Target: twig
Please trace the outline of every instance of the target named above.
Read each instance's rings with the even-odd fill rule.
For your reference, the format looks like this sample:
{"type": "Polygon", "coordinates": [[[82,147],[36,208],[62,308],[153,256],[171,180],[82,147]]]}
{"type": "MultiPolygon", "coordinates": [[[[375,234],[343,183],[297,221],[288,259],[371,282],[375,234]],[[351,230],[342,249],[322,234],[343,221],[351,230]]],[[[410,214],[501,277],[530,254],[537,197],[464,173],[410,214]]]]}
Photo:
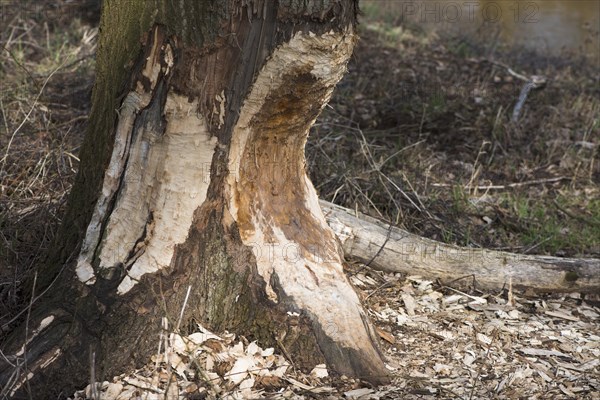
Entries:
{"type": "MultiPolygon", "coordinates": [[[[482,154],[486,153],[485,148],[490,142],[483,140],[480,147],[473,165],[473,171],[469,180],[469,181],[466,186],[471,187],[479,175],[481,171],[480,165],[478,165],[479,163],[480,158],[482,154]]],[[[475,192],[478,189],[474,189],[475,192]]]]}
{"type": "MultiPolygon", "coordinates": [[[[70,262],[74,254],[75,253],[71,253],[71,254],[65,262],[56,276],[53,280],[44,291],[33,299],[31,304],[36,302],[53,286],[60,276],[66,267],[70,262]]],[[[3,330],[16,320],[25,312],[29,310],[29,308],[25,308],[18,313],[10,320],[1,326],[1,330],[3,330]]],[[[37,271],[36,274],[37,277],[37,271]]]]}
{"type": "Polygon", "coordinates": [[[529,247],[523,251],[523,254],[527,254],[533,250],[537,248],[548,241],[554,237],[554,235],[552,235],[548,237],[529,247]]]}
{"type": "Polygon", "coordinates": [[[499,66],[505,69],[512,76],[522,81],[527,82],[533,81],[539,87],[543,86],[546,82],[546,78],[542,76],[535,75],[530,78],[516,72],[508,65],[498,61],[485,58],[487,59],[476,59],[472,61],[479,62],[487,62],[494,65],[499,66]]]}
{"type": "MultiPolygon", "coordinates": [[[[476,284],[476,279],[474,274],[470,274],[468,275],[462,276],[445,283],[439,282],[440,288],[452,288],[448,285],[450,285],[461,280],[469,278],[473,280],[472,287],[475,288],[476,284]]],[[[458,292],[462,294],[464,293],[460,292],[458,292]]]]}
{"type": "MultiPolygon", "coordinates": [[[[443,288],[447,289],[454,292],[471,299],[472,300],[478,303],[482,303],[482,298],[480,297],[470,295],[464,292],[446,285],[444,285],[443,288]]],[[[457,281],[457,279],[456,278],[453,282],[457,281]]],[[[467,277],[469,276],[464,276],[467,277]]]]}
{"type": "MultiPolygon", "coordinates": [[[[478,372],[473,385],[469,398],[469,400],[473,399],[474,393],[477,386],[477,384],[481,375],[483,367],[483,363],[478,367],[478,372]]],[[[492,345],[497,334],[497,330],[495,329],[490,342],[487,348],[485,356],[486,358],[489,356],[492,345]]]]}
{"type": "Polygon", "coordinates": [[[288,360],[292,367],[292,368],[296,369],[295,365],[291,357],[286,348],[279,338],[277,338],[276,341],[281,350],[284,355],[284,357],[288,360]]]}
{"type": "Polygon", "coordinates": [[[506,67],[508,73],[514,77],[515,77],[526,82],[528,82],[531,80],[529,79],[523,75],[520,74],[514,71],[512,68],[505,66],[505,69],[506,67]]]}
{"type": "Polygon", "coordinates": [[[512,68],[505,64],[494,60],[486,59],[481,60],[473,60],[477,62],[488,62],[506,69],[507,72],[512,76],[520,80],[526,82],[521,91],[517,102],[513,110],[511,121],[513,122],[517,122],[524,104],[530,91],[533,89],[538,89],[543,87],[547,81],[546,77],[539,75],[533,75],[529,78],[519,73],[515,72],[512,68]]]}
{"type": "MultiPolygon", "coordinates": [[[[531,77],[523,87],[521,91],[517,102],[513,110],[512,118],[512,122],[517,122],[521,112],[521,110],[526,100],[529,93],[532,89],[538,89],[544,86],[546,82],[546,78],[542,76],[535,75],[531,77]]],[[[509,72],[513,71],[509,69],[509,72]]]]}
{"type": "Polygon", "coordinates": [[[186,295],[184,299],[184,300],[180,313],[177,323],[175,331],[178,332],[179,332],[180,325],[183,317],[184,311],[186,307],[189,297],[192,287],[190,284],[187,289],[186,295]]]}
{"type": "MultiPolygon", "coordinates": [[[[548,183],[553,183],[565,180],[572,180],[572,178],[566,177],[556,177],[554,178],[538,179],[529,181],[519,182],[512,183],[504,185],[467,185],[462,188],[470,190],[502,190],[506,189],[539,184],[548,183]]],[[[432,186],[437,187],[451,187],[455,186],[454,184],[438,183],[431,183],[432,186]]]]}
{"type": "Polygon", "coordinates": [[[386,238],[376,253],[369,261],[369,262],[364,266],[369,267],[371,264],[380,254],[389,240],[391,235],[393,225],[390,222],[386,238]]]}
{"type": "Polygon", "coordinates": [[[585,223],[593,226],[598,227],[600,226],[600,222],[592,219],[587,219],[579,215],[577,215],[568,210],[563,207],[555,200],[553,200],[553,203],[557,209],[565,214],[569,217],[577,220],[583,223],[585,223]]]}
{"type": "Polygon", "coordinates": [[[531,89],[535,88],[535,84],[532,82],[527,82],[522,88],[517,102],[514,107],[511,119],[513,123],[518,121],[520,114],[528,95],[531,89]]]}
{"type": "Polygon", "coordinates": [[[34,276],[31,297],[29,305],[27,309],[27,315],[25,323],[25,338],[23,346],[23,355],[24,357],[23,362],[25,379],[25,383],[28,389],[28,395],[31,400],[31,390],[29,380],[29,374],[27,373],[28,367],[27,363],[28,357],[27,352],[27,348],[29,332],[29,323],[31,314],[32,306],[34,302],[35,295],[35,291],[38,275],[36,270],[34,276]]]}
{"type": "Polygon", "coordinates": [[[397,279],[393,281],[387,281],[382,284],[374,290],[366,297],[364,301],[366,302],[370,297],[374,295],[380,290],[387,287],[390,287],[398,282],[398,279],[397,279]]]}
{"type": "Polygon", "coordinates": [[[372,262],[378,257],[385,247],[391,236],[391,235],[393,228],[393,224],[389,222],[389,225],[386,238],[374,256],[364,265],[360,268],[354,273],[350,276],[354,276],[361,272],[367,267],[369,267],[372,262]]]}

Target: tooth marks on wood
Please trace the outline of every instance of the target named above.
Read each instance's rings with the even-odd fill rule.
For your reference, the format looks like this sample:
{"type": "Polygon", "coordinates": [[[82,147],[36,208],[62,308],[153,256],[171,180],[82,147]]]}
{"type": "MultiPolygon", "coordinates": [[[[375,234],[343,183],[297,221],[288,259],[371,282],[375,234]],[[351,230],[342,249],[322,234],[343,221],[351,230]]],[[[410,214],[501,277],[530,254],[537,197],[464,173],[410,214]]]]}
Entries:
{"type": "Polygon", "coordinates": [[[333,232],[327,225],[319,205],[316,191],[306,175],[304,153],[304,147],[310,127],[330,97],[334,87],[343,74],[355,40],[354,34],[350,31],[341,33],[331,32],[320,35],[298,33],[287,43],[277,48],[258,74],[242,106],[238,120],[233,130],[229,155],[228,198],[229,211],[237,224],[242,242],[251,249],[256,259],[256,271],[264,279],[264,293],[269,300],[288,311],[300,310],[308,316],[315,332],[323,332],[318,345],[328,361],[339,367],[341,374],[359,370],[368,375],[382,374],[383,367],[376,351],[363,345],[374,341],[368,323],[361,314],[360,300],[347,281],[343,271],[341,251],[333,232]],[[335,329],[326,328],[333,323],[335,329]]]}
{"type": "MultiPolygon", "coordinates": [[[[99,273],[105,278],[109,279],[113,276],[116,266],[131,265],[128,255],[134,250],[145,229],[148,212],[148,200],[144,198],[149,194],[149,184],[143,180],[144,173],[153,172],[150,160],[153,156],[155,144],[163,140],[167,124],[163,115],[165,110],[169,78],[175,62],[173,46],[174,40],[168,38],[164,29],[157,25],[147,36],[147,43],[145,52],[140,58],[138,71],[132,84],[132,89],[125,97],[117,113],[118,117],[112,155],[105,175],[101,193],[98,199],[81,248],[76,270],[79,280],[89,285],[94,284],[99,273]],[[123,226],[123,222],[111,217],[118,209],[129,209],[126,205],[139,196],[139,207],[132,207],[141,218],[136,219],[132,230],[134,235],[119,243],[117,247],[106,246],[106,238],[112,235],[114,224],[123,226]]],[[[133,221],[125,219],[125,224],[133,221]]],[[[158,164],[165,162],[153,161],[158,164]]]]}

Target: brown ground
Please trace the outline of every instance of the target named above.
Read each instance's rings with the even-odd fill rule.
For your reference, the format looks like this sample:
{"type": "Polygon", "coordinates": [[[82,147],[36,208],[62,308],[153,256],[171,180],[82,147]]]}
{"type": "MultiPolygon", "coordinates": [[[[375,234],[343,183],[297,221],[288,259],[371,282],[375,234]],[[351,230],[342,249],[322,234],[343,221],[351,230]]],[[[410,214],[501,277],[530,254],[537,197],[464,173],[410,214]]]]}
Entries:
{"type": "MultiPolygon", "coordinates": [[[[332,101],[312,131],[307,151],[311,175],[322,198],[394,221],[410,231],[447,242],[527,253],[600,257],[600,164],[598,158],[600,138],[600,77],[596,61],[573,55],[554,58],[489,44],[469,38],[449,38],[372,23],[368,19],[360,26],[363,38],[332,101]],[[523,82],[509,73],[506,66],[526,76],[544,75],[547,85],[530,93],[518,123],[509,120],[523,82]]],[[[467,295],[454,299],[452,289],[426,285],[419,277],[411,280],[369,272],[372,280],[362,286],[363,296],[381,330],[392,365],[399,369],[396,394],[452,398],[515,398],[523,396],[537,398],[593,398],[598,389],[598,366],[586,364],[598,356],[598,310],[578,296],[518,299],[512,304],[505,294],[471,294],[486,298],[485,306],[471,306],[467,295]],[[530,347],[562,352],[540,355],[526,354],[530,347]]],[[[84,133],[92,85],[97,14],[92,1],[76,3],[64,0],[51,2],[1,2],[0,40],[3,46],[0,61],[0,323],[5,331],[26,307],[28,299],[21,292],[21,281],[39,266],[56,230],[78,162],[77,153],[84,133]]]]}
{"type": "Polygon", "coordinates": [[[592,257],[600,255],[600,165],[598,161],[598,144],[600,140],[600,97],[599,74],[592,61],[581,58],[551,58],[515,50],[484,56],[486,49],[469,42],[468,38],[443,39],[416,37],[408,33],[393,40],[366,24],[347,75],[312,133],[308,151],[312,176],[323,198],[396,221],[411,231],[443,241],[469,246],[504,249],[517,252],[592,257]],[[546,86],[530,93],[517,124],[509,120],[524,82],[509,74],[507,66],[527,76],[542,75],[548,80],[546,86]]]}

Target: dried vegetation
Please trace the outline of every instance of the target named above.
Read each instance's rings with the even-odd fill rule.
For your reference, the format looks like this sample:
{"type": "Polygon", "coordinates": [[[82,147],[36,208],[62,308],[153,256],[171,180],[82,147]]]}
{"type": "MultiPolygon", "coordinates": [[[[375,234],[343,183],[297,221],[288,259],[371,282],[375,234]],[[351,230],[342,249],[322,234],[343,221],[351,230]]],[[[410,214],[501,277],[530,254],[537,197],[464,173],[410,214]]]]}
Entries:
{"type": "MultiPolygon", "coordinates": [[[[406,229],[439,240],[476,247],[483,246],[526,253],[598,257],[600,253],[600,168],[598,158],[600,135],[600,91],[598,71],[591,60],[575,57],[552,58],[524,52],[499,50],[497,43],[485,45],[467,38],[442,39],[403,27],[364,23],[362,37],[346,77],[338,88],[332,102],[313,130],[307,151],[312,177],[323,198],[395,222],[406,229]],[[523,83],[506,70],[508,66],[526,76],[544,75],[548,85],[530,94],[519,122],[510,123],[510,115],[523,83]]],[[[364,388],[359,380],[327,376],[325,367],[306,375],[296,370],[283,349],[262,349],[255,343],[229,333],[213,337],[199,327],[157,338],[161,350],[145,368],[100,384],[103,398],[341,398],[371,399],[420,398],[473,398],[598,399],[600,390],[600,310],[597,296],[551,296],[527,298],[507,290],[499,293],[463,293],[421,278],[386,275],[352,263],[347,269],[377,326],[394,380],[392,387],[364,388]]],[[[28,304],[20,284],[40,266],[60,220],[62,209],[78,164],[77,153],[84,132],[92,82],[97,10],[88,11],[95,2],[2,2],[0,83],[0,321],[4,332],[28,304]]],[[[91,386],[75,398],[91,397],[91,386]]]]}
{"type": "Polygon", "coordinates": [[[412,231],[434,239],[466,246],[498,249],[527,254],[598,257],[600,253],[600,165],[598,160],[600,136],[600,77],[597,58],[577,54],[545,55],[522,49],[504,49],[498,42],[493,27],[482,27],[474,36],[446,36],[367,19],[362,26],[361,37],[347,75],[340,84],[331,103],[313,129],[307,153],[312,177],[323,199],[395,222],[412,231]],[[546,85],[530,92],[517,122],[511,121],[514,106],[525,83],[520,77],[529,78],[533,76],[544,76],[546,85]]]}
{"type": "MultiPolygon", "coordinates": [[[[293,360],[280,349],[262,349],[255,343],[229,333],[217,337],[199,326],[192,335],[164,334],[158,354],[144,368],[97,384],[105,399],[123,400],[138,397],[144,399],[337,399],[341,398],[371,400],[442,398],[447,399],[510,399],[521,398],[544,399],[598,399],[600,388],[600,337],[598,333],[600,308],[587,304],[577,295],[540,299],[526,299],[510,293],[490,294],[467,294],[415,276],[405,277],[376,273],[361,265],[352,265],[348,271],[375,323],[383,345],[388,367],[394,378],[390,386],[371,388],[354,379],[330,376],[325,365],[318,366],[308,374],[294,368],[293,360]]],[[[91,399],[92,385],[74,394],[74,400],[91,399]]]]}
{"type": "Polygon", "coordinates": [[[78,150],[85,128],[93,79],[93,60],[97,30],[94,24],[82,19],[85,15],[70,2],[15,2],[1,2],[0,59],[0,321],[3,330],[15,314],[23,309],[27,301],[21,292],[23,279],[39,266],[60,222],[60,215],[78,165],[78,150]]]}

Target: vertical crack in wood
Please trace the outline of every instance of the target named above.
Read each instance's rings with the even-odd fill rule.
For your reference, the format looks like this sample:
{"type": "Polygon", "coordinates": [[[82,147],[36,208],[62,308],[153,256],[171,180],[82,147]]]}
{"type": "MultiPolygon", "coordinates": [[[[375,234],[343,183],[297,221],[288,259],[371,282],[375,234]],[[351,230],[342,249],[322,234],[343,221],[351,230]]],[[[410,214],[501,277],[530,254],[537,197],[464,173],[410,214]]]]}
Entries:
{"type": "Polygon", "coordinates": [[[118,117],[118,122],[115,130],[113,150],[104,178],[101,190],[98,198],[80,250],[76,268],[77,278],[88,285],[96,283],[97,273],[94,266],[101,239],[104,233],[108,219],[122,185],[129,158],[136,121],[141,111],[148,107],[155,94],[157,85],[163,80],[170,71],[173,63],[172,50],[166,40],[163,27],[157,25],[149,35],[144,66],[134,89],[126,95],[117,113],[118,117]]]}
{"type": "Polygon", "coordinates": [[[89,285],[95,283],[96,277],[92,265],[93,257],[97,248],[102,230],[102,225],[110,205],[118,188],[124,169],[130,142],[133,126],[138,112],[150,102],[150,96],[145,93],[130,92],[124,100],[119,113],[119,120],[115,134],[115,142],[110,162],[106,171],[102,189],[89,224],[83,241],[78,260],[76,270],[79,280],[89,285]]]}

